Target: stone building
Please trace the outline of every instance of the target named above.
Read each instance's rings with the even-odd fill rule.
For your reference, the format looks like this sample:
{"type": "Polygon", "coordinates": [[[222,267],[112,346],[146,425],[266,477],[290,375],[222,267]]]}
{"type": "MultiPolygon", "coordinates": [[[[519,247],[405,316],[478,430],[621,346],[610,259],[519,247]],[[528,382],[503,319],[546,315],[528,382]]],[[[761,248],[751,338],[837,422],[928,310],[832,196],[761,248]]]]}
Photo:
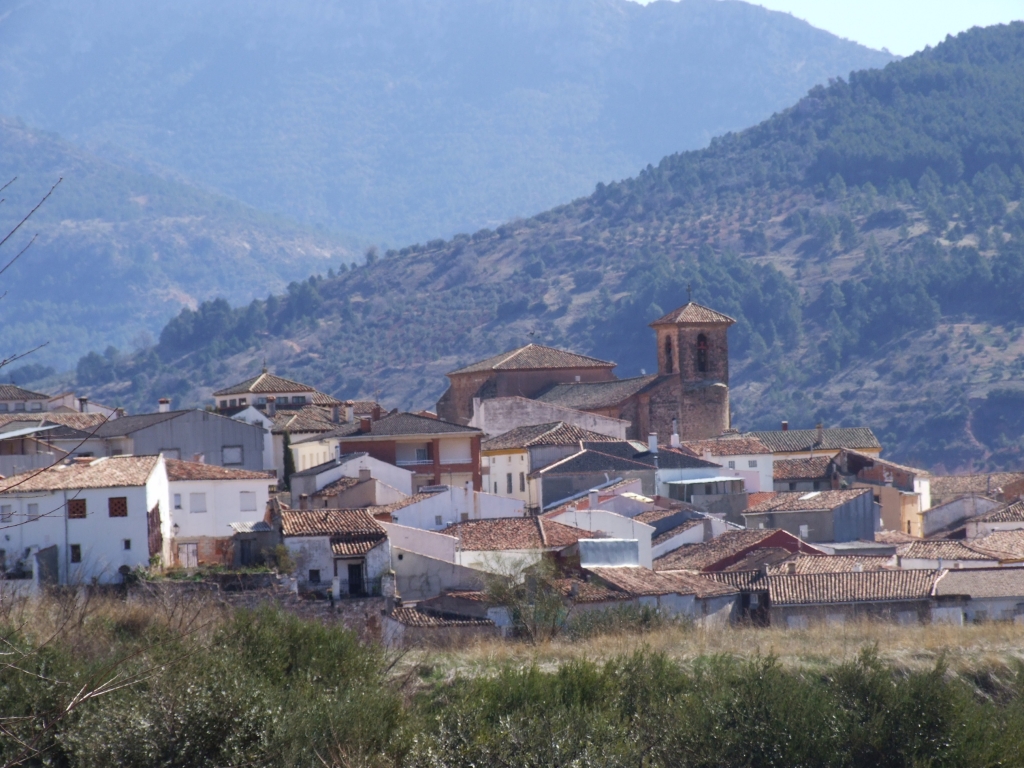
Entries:
{"type": "Polygon", "coordinates": [[[657,433],[659,443],[670,444],[674,434],[684,441],[717,437],[730,427],[728,380],[728,330],[734,319],[692,301],[651,323],[656,337],[658,373],[620,380],[611,372],[616,364],[532,344],[449,373],[451,385],[436,405],[439,417],[465,425],[473,416],[475,400],[516,396],[630,422],[626,437],[646,441],[649,433],[657,433]]]}

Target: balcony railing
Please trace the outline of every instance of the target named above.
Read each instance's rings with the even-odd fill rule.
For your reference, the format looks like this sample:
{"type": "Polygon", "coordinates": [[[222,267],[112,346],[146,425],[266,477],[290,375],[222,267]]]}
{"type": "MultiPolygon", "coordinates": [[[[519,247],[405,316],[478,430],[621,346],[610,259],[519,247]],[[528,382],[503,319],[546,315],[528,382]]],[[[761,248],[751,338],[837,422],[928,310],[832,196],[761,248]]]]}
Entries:
{"type": "Polygon", "coordinates": [[[407,466],[422,466],[434,464],[433,459],[400,459],[396,461],[396,465],[400,467],[407,466]]]}

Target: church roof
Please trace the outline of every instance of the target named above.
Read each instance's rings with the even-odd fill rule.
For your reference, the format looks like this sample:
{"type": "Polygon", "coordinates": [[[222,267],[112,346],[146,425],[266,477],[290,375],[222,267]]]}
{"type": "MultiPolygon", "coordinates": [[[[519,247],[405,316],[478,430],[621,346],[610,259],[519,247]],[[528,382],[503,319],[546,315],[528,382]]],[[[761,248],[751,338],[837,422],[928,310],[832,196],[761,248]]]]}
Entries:
{"type": "Polygon", "coordinates": [[[524,346],[486,359],[454,371],[450,374],[481,372],[492,370],[525,370],[575,368],[613,368],[615,363],[567,351],[536,344],[529,344],[524,346]]]}
{"type": "Polygon", "coordinates": [[[554,385],[534,399],[546,403],[579,410],[613,407],[632,396],[657,379],[658,375],[652,374],[639,377],[602,382],[573,382],[554,385]]]}
{"type": "Polygon", "coordinates": [[[213,397],[250,394],[307,393],[312,395],[311,402],[316,405],[332,405],[341,404],[338,400],[317,390],[311,386],[283,378],[264,371],[259,375],[230,387],[214,392],[213,397]]]}
{"type": "Polygon", "coordinates": [[[678,324],[685,323],[731,325],[737,322],[733,318],[709,308],[691,301],[679,308],[668,313],[650,324],[652,326],[668,324],[678,324]]]}

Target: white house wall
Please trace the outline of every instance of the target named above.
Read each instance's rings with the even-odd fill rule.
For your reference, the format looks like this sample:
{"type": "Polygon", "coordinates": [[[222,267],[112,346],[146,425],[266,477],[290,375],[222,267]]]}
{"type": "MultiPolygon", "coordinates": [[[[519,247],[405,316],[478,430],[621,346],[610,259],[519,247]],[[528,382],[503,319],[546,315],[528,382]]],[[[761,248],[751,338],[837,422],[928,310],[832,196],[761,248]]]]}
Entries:
{"type": "Polygon", "coordinates": [[[333,564],[334,558],[328,536],[317,536],[315,537],[285,537],[284,542],[296,566],[296,575],[300,583],[308,583],[309,571],[317,569],[320,573],[320,584],[326,587],[330,585],[333,577],[333,564]]]}
{"type": "Polygon", "coordinates": [[[387,533],[393,547],[451,563],[456,563],[457,537],[393,523],[381,522],[387,533]]]}
{"type": "Polygon", "coordinates": [[[651,540],[656,528],[638,521],[603,509],[591,510],[569,510],[549,519],[556,522],[593,533],[602,532],[613,538],[634,540],[638,541],[639,555],[639,565],[648,569],[652,569],[652,551],[651,540]]]}
{"type": "Polygon", "coordinates": [[[269,498],[269,480],[190,480],[186,481],[170,481],[169,486],[171,504],[172,524],[177,524],[178,528],[174,535],[178,540],[198,537],[227,537],[232,535],[230,524],[236,522],[258,522],[264,519],[269,498]],[[205,513],[196,512],[191,509],[191,494],[205,493],[205,513]],[[241,492],[255,493],[255,502],[252,510],[246,511],[241,510],[241,492]],[[173,506],[176,495],[180,495],[181,510],[173,506]]]}
{"type": "Polygon", "coordinates": [[[516,571],[520,568],[536,564],[542,559],[544,553],[540,550],[464,551],[457,552],[456,560],[457,564],[483,571],[493,573],[507,574],[516,571]]]}
{"type": "Polygon", "coordinates": [[[452,589],[475,590],[483,588],[483,580],[480,570],[455,564],[451,562],[404,550],[396,545],[392,549],[392,567],[395,572],[398,594],[404,601],[422,600],[437,596],[443,591],[452,589]]]}
{"type": "Polygon", "coordinates": [[[651,546],[651,553],[652,559],[656,559],[676,550],[684,545],[702,543],[704,539],[704,525],[695,525],[669,538],[651,546]]]}
{"type": "Polygon", "coordinates": [[[417,503],[406,506],[392,513],[392,521],[404,526],[437,531],[454,522],[497,518],[520,517],[525,516],[525,508],[521,500],[474,491],[461,486],[450,486],[449,490],[432,494],[417,503]]]}

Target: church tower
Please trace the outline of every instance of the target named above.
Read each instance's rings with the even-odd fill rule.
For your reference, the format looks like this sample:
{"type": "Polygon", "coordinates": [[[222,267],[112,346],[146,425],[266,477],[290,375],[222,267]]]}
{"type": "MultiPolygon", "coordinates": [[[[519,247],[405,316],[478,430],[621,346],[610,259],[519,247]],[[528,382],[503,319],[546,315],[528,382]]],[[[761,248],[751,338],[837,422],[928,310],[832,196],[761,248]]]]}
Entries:
{"type": "Polygon", "coordinates": [[[692,301],[651,323],[656,335],[659,379],[650,395],[648,428],[658,433],[660,443],[669,444],[672,433],[672,422],[675,420],[681,440],[705,439],[718,436],[730,427],[728,384],[729,380],[728,329],[736,320],[692,301]]]}

